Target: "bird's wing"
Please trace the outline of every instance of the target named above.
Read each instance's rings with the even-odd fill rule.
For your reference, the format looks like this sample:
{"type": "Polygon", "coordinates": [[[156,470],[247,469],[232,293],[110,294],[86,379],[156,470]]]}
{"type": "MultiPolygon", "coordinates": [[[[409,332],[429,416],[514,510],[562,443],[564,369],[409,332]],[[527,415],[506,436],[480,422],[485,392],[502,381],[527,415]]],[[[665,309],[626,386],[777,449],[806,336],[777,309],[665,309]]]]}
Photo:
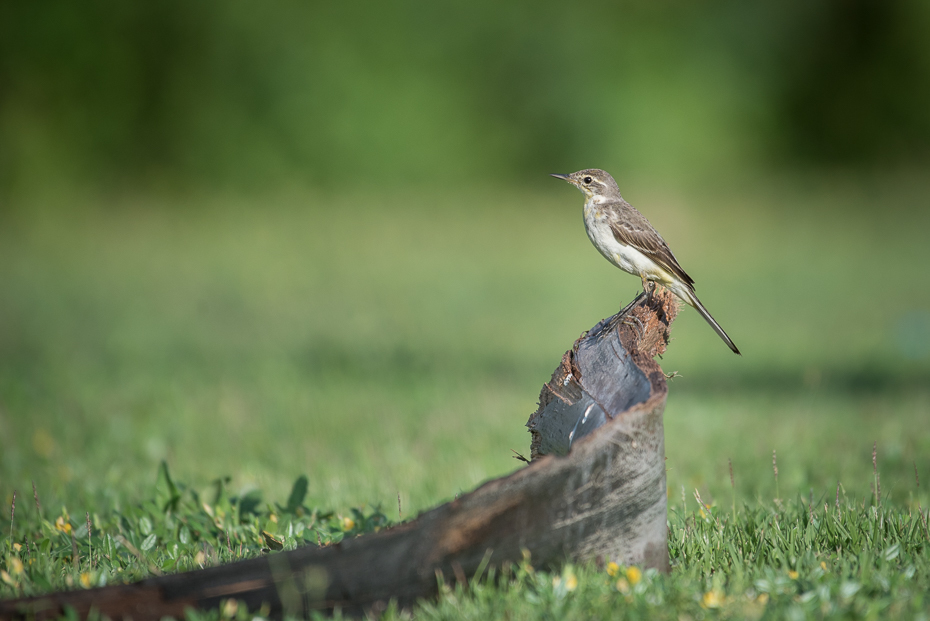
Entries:
{"type": "Polygon", "coordinates": [[[694,285],[694,280],[684,271],[664,240],[641,213],[624,201],[616,216],[610,219],[610,227],[615,238],[619,243],[630,246],[638,250],[657,263],[664,269],[677,277],[690,287],[694,285]]]}

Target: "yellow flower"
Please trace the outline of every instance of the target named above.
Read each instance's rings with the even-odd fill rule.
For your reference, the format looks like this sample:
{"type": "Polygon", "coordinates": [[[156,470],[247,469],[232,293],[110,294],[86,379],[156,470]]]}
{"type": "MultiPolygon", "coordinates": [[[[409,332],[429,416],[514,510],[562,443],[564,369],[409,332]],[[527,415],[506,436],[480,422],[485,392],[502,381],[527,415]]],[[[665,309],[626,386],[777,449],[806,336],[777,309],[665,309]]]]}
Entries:
{"type": "Polygon", "coordinates": [[[614,562],[609,562],[607,565],[606,570],[609,576],[614,577],[618,575],[619,571],[619,565],[614,562]]]}
{"type": "Polygon", "coordinates": [[[626,571],[626,577],[630,584],[633,585],[637,584],[642,578],[642,573],[640,569],[634,566],[630,566],[626,571]]]}
{"type": "Polygon", "coordinates": [[[769,594],[767,593],[761,593],[757,598],[757,602],[758,602],[764,606],[765,605],[766,605],[769,599],[769,594]]]}
{"type": "Polygon", "coordinates": [[[565,571],[564,578],[561,576],[554,576],[552,580],[553,587],[557,588],[564,583],[564,587],[566,591],[572,591],[576,589],[578,585],[578,581],[575,575],[570,571],[565,571]]]}
{"type": "Polygon", "coordinates": [[[788,570],[788,575],[791,580],[796,580],[798,577],[798,572],[794,570],[788,570]]]}
{"type": "Polygon", "coordinates": [[[16,587],[17,583],[13,579],[8,572],[4,570],[0,570],[0,578],[5,582],[11,586],[16,587]]]}
{"type": "Polygon", "coordinates": [[[91,588],[91,577],[89,572],[85,572],[80,575],[80,581],[81,585],[85,588],[91,588]]]}
{"type": "Polygon", "coordinates": [[[565,587],[567,591],[574,591],[578,585],[578,581],[576,577],[572,572],[567,577],[565,581],[565,587]]]}
{"type": "Polygon", "coordinates": [[[22,545],[18,543],[14,543],[13,546],[13,550],[17,552],[21,551],[22,547],[22,545]]]}
{"type": "Polygon", "coordinates": [[[341,521],[342,529],[345,531],[351,531],[355,526],[355,522],[352,518],[348,517],[343,517],[341,521]]]}
{"type": "Polygon", "coordinates": [[[703,595],[701,605],[705,608],[719,608],[724,602],[724,597],[723,593],[716,589],[712,589],[703,595]]]}
{"type": "Polygon", "coordinates": [[[64,516],[59,516],[55,522],[55,528],[60,531],[67,534],[71,533],[72,528],[70,522],[65,520],[64,516]]]}
{"type": "Polygon", "coordinates": [[[274,523],[278,523],[278,519],[277,515],[272,513],[269,517],[270,521],[274,523]]]}
{"type": "Polygon", "coordinates": [[[238,601],[231,598],[226,600],[222,608],[223,618],[232,618],[236,616],[238,609],[238,601]]]}
{"type": "Polygon", "coordinates": [[[23,572],[23,565],[19,558],[13,557],[9,560],[8,567],[10,572],[15,575],[19,574],[23,572]]]}
{"type": "Polygon", "coordinates": [[[624,594],[628,594],[630,591],[630,585],[625,578],[619,578],[615,586],[617,590],[624,594]]]}
{"type": "Polygon", "coordinates": [[[827,571],[827,569],[826,565],[824,561],[821,561],[820,566],[823,571],[827,571]]]}

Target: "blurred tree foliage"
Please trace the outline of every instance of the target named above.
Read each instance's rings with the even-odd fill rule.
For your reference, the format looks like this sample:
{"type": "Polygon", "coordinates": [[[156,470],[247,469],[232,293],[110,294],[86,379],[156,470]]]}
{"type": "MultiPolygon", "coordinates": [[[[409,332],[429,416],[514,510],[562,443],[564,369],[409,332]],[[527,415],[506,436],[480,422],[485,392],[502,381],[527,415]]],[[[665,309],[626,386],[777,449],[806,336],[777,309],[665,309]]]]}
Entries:
{"type": "Polygon", "coordinates": [[[815,161],[865,163],[926,159],[930,143],[930,3],[904,0],[822,0],[807,7],[794,29],[794,45],[784,56],[782,74],[776,94],[778,120],[786,128],[788,154],[815,161]]]}
{"type": "Polygon", "coordinates": [[[751,163],[893,165],[926,158],[930,152],[930,6],[925,0],[787,0],[759,2],[669,0],[657,3],[591,1],[574,4],[546,1],[442,3],[413,0],[391,3],[358,0],[336,3],[291,0],[262,5],[238,1],[74,2],[0,2],[0,192],[7,194],[53,184],[112,185],[150,183],[268,186],[296,178],[312,185],[459,182],[479,178],[495,182],[586,165],[699,172],[751,163]]]}

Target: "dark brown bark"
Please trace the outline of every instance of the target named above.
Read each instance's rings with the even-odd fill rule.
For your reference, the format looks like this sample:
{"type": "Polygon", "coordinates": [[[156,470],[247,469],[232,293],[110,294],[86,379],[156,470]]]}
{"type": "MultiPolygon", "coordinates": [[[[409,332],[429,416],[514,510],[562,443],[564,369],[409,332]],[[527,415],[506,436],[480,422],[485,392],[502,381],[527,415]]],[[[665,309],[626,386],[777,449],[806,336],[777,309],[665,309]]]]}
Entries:
{"type": "Polygon", "coordinates": [[[244,601],[252,609],[268,603],[273,616],[339,608],[352,614],[379,609],[392,599],[406,606],[437,592],[437,580],[470,580],[479,568],[519,562],[527,551],[536,567],[554,567],[565,561],[608,560],[668,570],[663,414],[667,390],[665,377],[653,357],[665,351],[670,323],[678,309],[673,297],[661,289],[649,304],[640,299],[623,322],[606,319],[576,341],[541,392],[539,408],[530,418],[533,462],[515,473],[487,483],[456,500],[423,513],[414,521],[324,548],[309,547],[188,573],[150,578],[137,583],[0,602],[0,619],[57,616],[64,605],[72,605],[83,618],[92,607],[108,617],[158,620],[167,615],[181,617],[186,607],[210,608],[229,597],[244,601]]]}

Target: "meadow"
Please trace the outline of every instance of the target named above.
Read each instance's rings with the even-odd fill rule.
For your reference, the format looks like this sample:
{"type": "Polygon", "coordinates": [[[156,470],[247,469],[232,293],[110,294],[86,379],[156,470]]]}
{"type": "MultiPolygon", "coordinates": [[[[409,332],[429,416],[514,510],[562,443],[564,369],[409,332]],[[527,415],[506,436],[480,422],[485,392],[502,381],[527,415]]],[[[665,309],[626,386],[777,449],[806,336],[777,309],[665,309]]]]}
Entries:
{"type": "MultiPolygon", "coordinates": [[[[316,192],[297,188],[270,193],[64,196],[24,199],[0,213],[0,499],[17,506],[3,553],[2,597],[144,576],[154,567],[171,572],[260,552],[262,528],[278,533],[288,546],[349,536],[398,521],[519,467],[511,451],[529,452],[525,424],[544,382],[577,335],[633,298],[640,284],[599,257],[583,234],[580,194],[543,175],[534,186],[449,192],[424,187],[386,192],[316,192]],[[208,522],[205,505],[222,516],[239,549],[182,524],[208,522]],[[308,477],[300,512],[286,510],[295,479],[308,477]],[[114,543],[117,533],[142,551],[136,557],[114,543]],[[176,515],[164,515],[165,500],[173,501],[176,515]]],[[[503,583],[456,587],[414,612],[425,618],[585,618],[625,611],[631,616],[701,616],[928,614],[930,533],[919,511],[930,503],[930,305],[928,184],[917,175],[894,175],[702,180],[674,187],[648,179],[627,179],[623,194],[652,220],[696,281],[698,294],[745,354],[734,357],[694,311],[684,308],[661,366],[672,378],[665,417],[673,572],[667,578],[629,568],[567,567],[554,576],[531,570],[531,558],[503,583]]]]}

